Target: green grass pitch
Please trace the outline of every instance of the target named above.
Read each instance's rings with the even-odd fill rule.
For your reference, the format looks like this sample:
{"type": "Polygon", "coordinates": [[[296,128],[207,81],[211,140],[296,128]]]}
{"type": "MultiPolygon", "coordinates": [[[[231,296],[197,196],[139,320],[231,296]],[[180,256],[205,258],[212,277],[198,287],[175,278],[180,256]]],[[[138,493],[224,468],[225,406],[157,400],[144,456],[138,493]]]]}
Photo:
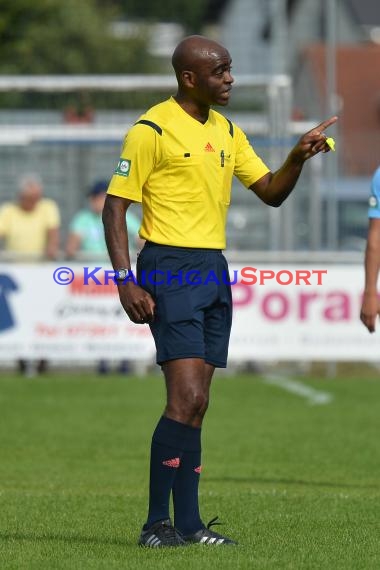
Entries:
{"type": "Polygon", "coordinates": [[[324,405],[312,405],[306,398],[265,382],[258,376],[217,377],[213,383],[211,404],[203,429],[203,470],[200,489],[201,511],[205,522],[217,515],[224,524],[219,531],[241,540],[237,548],[192,546],[184,549],[142,549],[135,545],[146,513],[150,436],[163,407],[164,395],[161,377],[136,378],[113,375],[103,377],[57,373],[31,380],[4,373],[0,379],[0,570],[155,569],[295,569],[380,569],[380,404],[380,379],[374,376],[328,379],[306,378],[299,380],[306,386],[332,394],[334,400],[324,405]]]}

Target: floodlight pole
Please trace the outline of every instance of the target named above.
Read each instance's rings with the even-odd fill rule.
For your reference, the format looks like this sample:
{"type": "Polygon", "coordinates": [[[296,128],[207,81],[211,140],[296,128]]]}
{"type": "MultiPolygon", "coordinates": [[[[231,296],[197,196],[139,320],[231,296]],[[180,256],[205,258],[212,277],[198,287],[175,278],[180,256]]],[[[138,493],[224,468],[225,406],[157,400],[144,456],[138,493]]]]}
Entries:
{"type": "Polygon", "coordinates": [[[287,25],[286,0],[270,0],[270,10],[271,34],[271,72],[274,74],[282,74],[287,73],[287,25]]]}
{"type": "MultiPolygon", "coordinates": [[[[291,84],[283,88],[274,82],[268,87],[270,108],[269,113],[269,133],[271,141],[270,162],[272,168],[278,168],[284,159],[281,148],[274,141],[286,141],[289,136],[289,131],[291,108],[291,84]]],[[[288,70],[287,53],[287,34],[288,28],[286,8],[286,0],[269,0],[269,10],[271,26],[271,74],[275,76],[286,74],[288,70]]],[[[270,250],[291,250],[294,246],[294,218],[292,204],[285,204],[280,210],[272,207],[269,211],[270,237],[270,250]]]]}
{"type": "MultiPolygon", "coordinates": [[[[326,44],[325,54],[326,74],[326,117],[334,116],[337,112],[336,73],[336,55],[337,33],[337,4],[336,0],[325,0],[326,44]]],[[[337,153],[331,152],[328,156],[326,162],[327,186],[327,248],[335,251],[338,247],[338,217],[337,186],[338,164],[337,153]]],[[[329,128],[329,136],[335,136],[336,132],[335,125],[329,128]]]]}

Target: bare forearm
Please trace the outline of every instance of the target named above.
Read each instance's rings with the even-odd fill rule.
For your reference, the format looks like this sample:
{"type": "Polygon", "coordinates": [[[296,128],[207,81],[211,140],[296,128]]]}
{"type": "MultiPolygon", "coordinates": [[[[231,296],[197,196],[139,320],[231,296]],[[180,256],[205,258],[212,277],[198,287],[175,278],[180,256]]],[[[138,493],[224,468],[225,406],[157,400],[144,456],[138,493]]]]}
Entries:
{"type": "Polygon", "coordinates": [[[376,294],[377,288],[377,283],[380,265],[380,219],[372,218],[369,221],[365,258],[365,294],[376,294]]]}
{"type": "Polygon", "coordinates": [[[302,170],[303,162],[294,160],[290,154],[283,165],[274,173],[269,173],[263,178],[250,187],[265,204],[275,207],[279,207],[289,195],[294,188],[302,170]]]}
{"type": "MultiPolygon", "coordinates": [[[[131,202],[117,197],[108,195],[103,210],[103,221],[107,246],[114,270],[120,268],[131,269],[128,245],[128,238],[126,222],[126,212],[131,202]]],[[[125,283],[118,283],[118,290],[121,304],[131,320],[135,323],[140,324],[151,322],[154,318],[154,313],[155,303],[150,294],[139,286],[133,280],[129,280],[125,283]]]]}
{"type": "Polygon", "coordinates": [[[380,253],[380,249],[379,245],[369,242],[367,244],[365,255],[365,293],[376,294],[377,290],[377,285],[379,269],[380,253]]]}
{"type": "Polygon", "coordinates": [[[360,315],[361,320],[371,334],[374,332],[376,327],[376,322],[380,309],[377,294],[377,284],[380,265],[380,219],[373,218],[369,220],[369,225],[365,258],[365,287],[360,315]]]}
{"type": "Polygon", "coordinates": [[[70,233],[67,240],[66,249],[66,256],[69,260],[70,259],[74,258],[80,247],[81,243],[81,236],[77,234],[73,233],[70,233]]]}
{"type": "Polygon", "coordinates": [[[269,173],[255,183],[250,187],[258,196],[262,200],[267,204],[276,207],[280,206],[292,191],[296,184],[302,170],[304,163],[310,158],[321,152],[328,152],[330,149],[326,142],[327,138],[323,130],[336,122],[337,117],[332,117],[319,125],[304,135],[293,148],[282,166],[274,173],[269,173]]]}
{"type": "Polygon", "coordinates": [[[105,234],[105,238],[111,262],[114,268],[125,268],[130,269],[131,265],[130,262],[128,236],[126,221],[126,212],[129,205],[128,201],[112,196],[107,196],[103,211],[103,221],[105,234]]]}
{"type": "Polygon", "coordinates": [[[58,255],[59,245],[59,229],[57,228],[53,228],[48,230],[47,234],[46,255],[48,259],[56,259],[58,255]]]}
{"type": "Polygon", "coordinates": [[[269,204],[276,207],[280,206],[290,194],[294,188],[297,182],[303,167],[303,162],[293,160],[290,154],[284,164],[273,174],[267,189],[267,195],[270,201],[269,204]]]}

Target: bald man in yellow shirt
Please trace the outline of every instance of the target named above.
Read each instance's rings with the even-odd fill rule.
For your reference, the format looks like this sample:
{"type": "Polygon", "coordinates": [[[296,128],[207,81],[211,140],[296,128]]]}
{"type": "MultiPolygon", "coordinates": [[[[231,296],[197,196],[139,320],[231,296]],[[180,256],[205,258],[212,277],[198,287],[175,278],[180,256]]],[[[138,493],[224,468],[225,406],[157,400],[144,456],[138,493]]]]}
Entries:
{"type": "Polygon", "coordinates": [[[103,215],[107,245],[115,272],[121,302],[130,319],[136,323],[149,323],[157,347],[157,363],[161,365],[166,381],[167,404],[153,435],[151,447],[149,505],[148,516],[140,534],[139,545],[153,548],[186,545],[190,543],[216,546],[235,545],[236,541],[210,529],[215,519],[205,526],[200,515],[198,501],[198,486],[201,469],[201,426],[208,404],[210,385],[215,368],[226,366],[232,315],[232,303],[227,263],[221,251],[226,247],[225,228],[233,175],[269,206],[279,207],[293,189],[306,160],[320,152],[330,151],[323,130],[338,120],[334,116],[300,138],[281,168],[273,173],[256,154],[240,128],[210,107],[214,105],[227,106],[233,82],[230,52],[216,42],[200,36],[189,36],[175,48],[172,60],[178,83],[177,95],[152,108],[140,118],[127,135],[119,161],[109,187],[103,215]],[[139,236],[147,241],[137,261],[137,284],[130,273],[125,213],[132,202],[142,202],[143,217],[139,236]],[[174,524],[169,517],[169,501],[172,493],[174,506],[174,524]]]}
{"type": "Polygon", "coordinates": [[[21,179],[17,203],[4,203],[0,209],[0,237],[4,242],[4,250],[13,256],[15,260],[23,258],[32,259],[55,259],[58,253],[59,241],[60,213],[56,204],[52,199],[43,198],[43,189],[41,180],[35,175],[27,175],[21,179]]]}

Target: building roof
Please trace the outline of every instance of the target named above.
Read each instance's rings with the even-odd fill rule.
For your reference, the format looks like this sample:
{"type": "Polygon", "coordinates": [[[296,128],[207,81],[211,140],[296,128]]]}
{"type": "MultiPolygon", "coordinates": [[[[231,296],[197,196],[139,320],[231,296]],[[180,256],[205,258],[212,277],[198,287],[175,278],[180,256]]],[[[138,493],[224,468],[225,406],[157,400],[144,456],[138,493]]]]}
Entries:
{"type": "MultiPolygon", "coordinates": [[[[380,13],[379,0],[341,0],[346,5],[350,12],[353,20],[360,26],[368,28],[380,26],[380,13]]],[[[227,5],[237,1],[238,0],[208,0],[205,15],[206,22],[213,22],[217,21],[227,5]]],[[[303,0],[286,0],[285,5],[285,9],[289,22],[292,18],[303,0]]],[[[269,16],[263,28],[262,34],[263,40],[269,40],[271,33],[271,21],[269,16]]],[[[319,19],[316,25],[321,29],[322,22],[326,7],[323,1],[320,7],[320,14],[319,19]]]]}
{"type": "MultiPolygon", "coordinates": [[[[351,174],[369,174],[380,162],[380,46],[373,44],[339,45],[336,52],[337,86],[337,93],[342,103],[342,109],[340,113],[339,128],[343,145],[341,149],[343,159],[346,167],[351,174]]],[[[323,44],[307,46],[303,52],[303,58],[306,63],[312,82],[311,87],[318,90],[321,101],[326,101],[326,71],[325,48],[323,44]]]]}
{"type": "Polygon", "coordinates": [[[380,26],[380,8],[378,0],[346,0],[354,15],[359,24],[371,27],[380,26]]]}

